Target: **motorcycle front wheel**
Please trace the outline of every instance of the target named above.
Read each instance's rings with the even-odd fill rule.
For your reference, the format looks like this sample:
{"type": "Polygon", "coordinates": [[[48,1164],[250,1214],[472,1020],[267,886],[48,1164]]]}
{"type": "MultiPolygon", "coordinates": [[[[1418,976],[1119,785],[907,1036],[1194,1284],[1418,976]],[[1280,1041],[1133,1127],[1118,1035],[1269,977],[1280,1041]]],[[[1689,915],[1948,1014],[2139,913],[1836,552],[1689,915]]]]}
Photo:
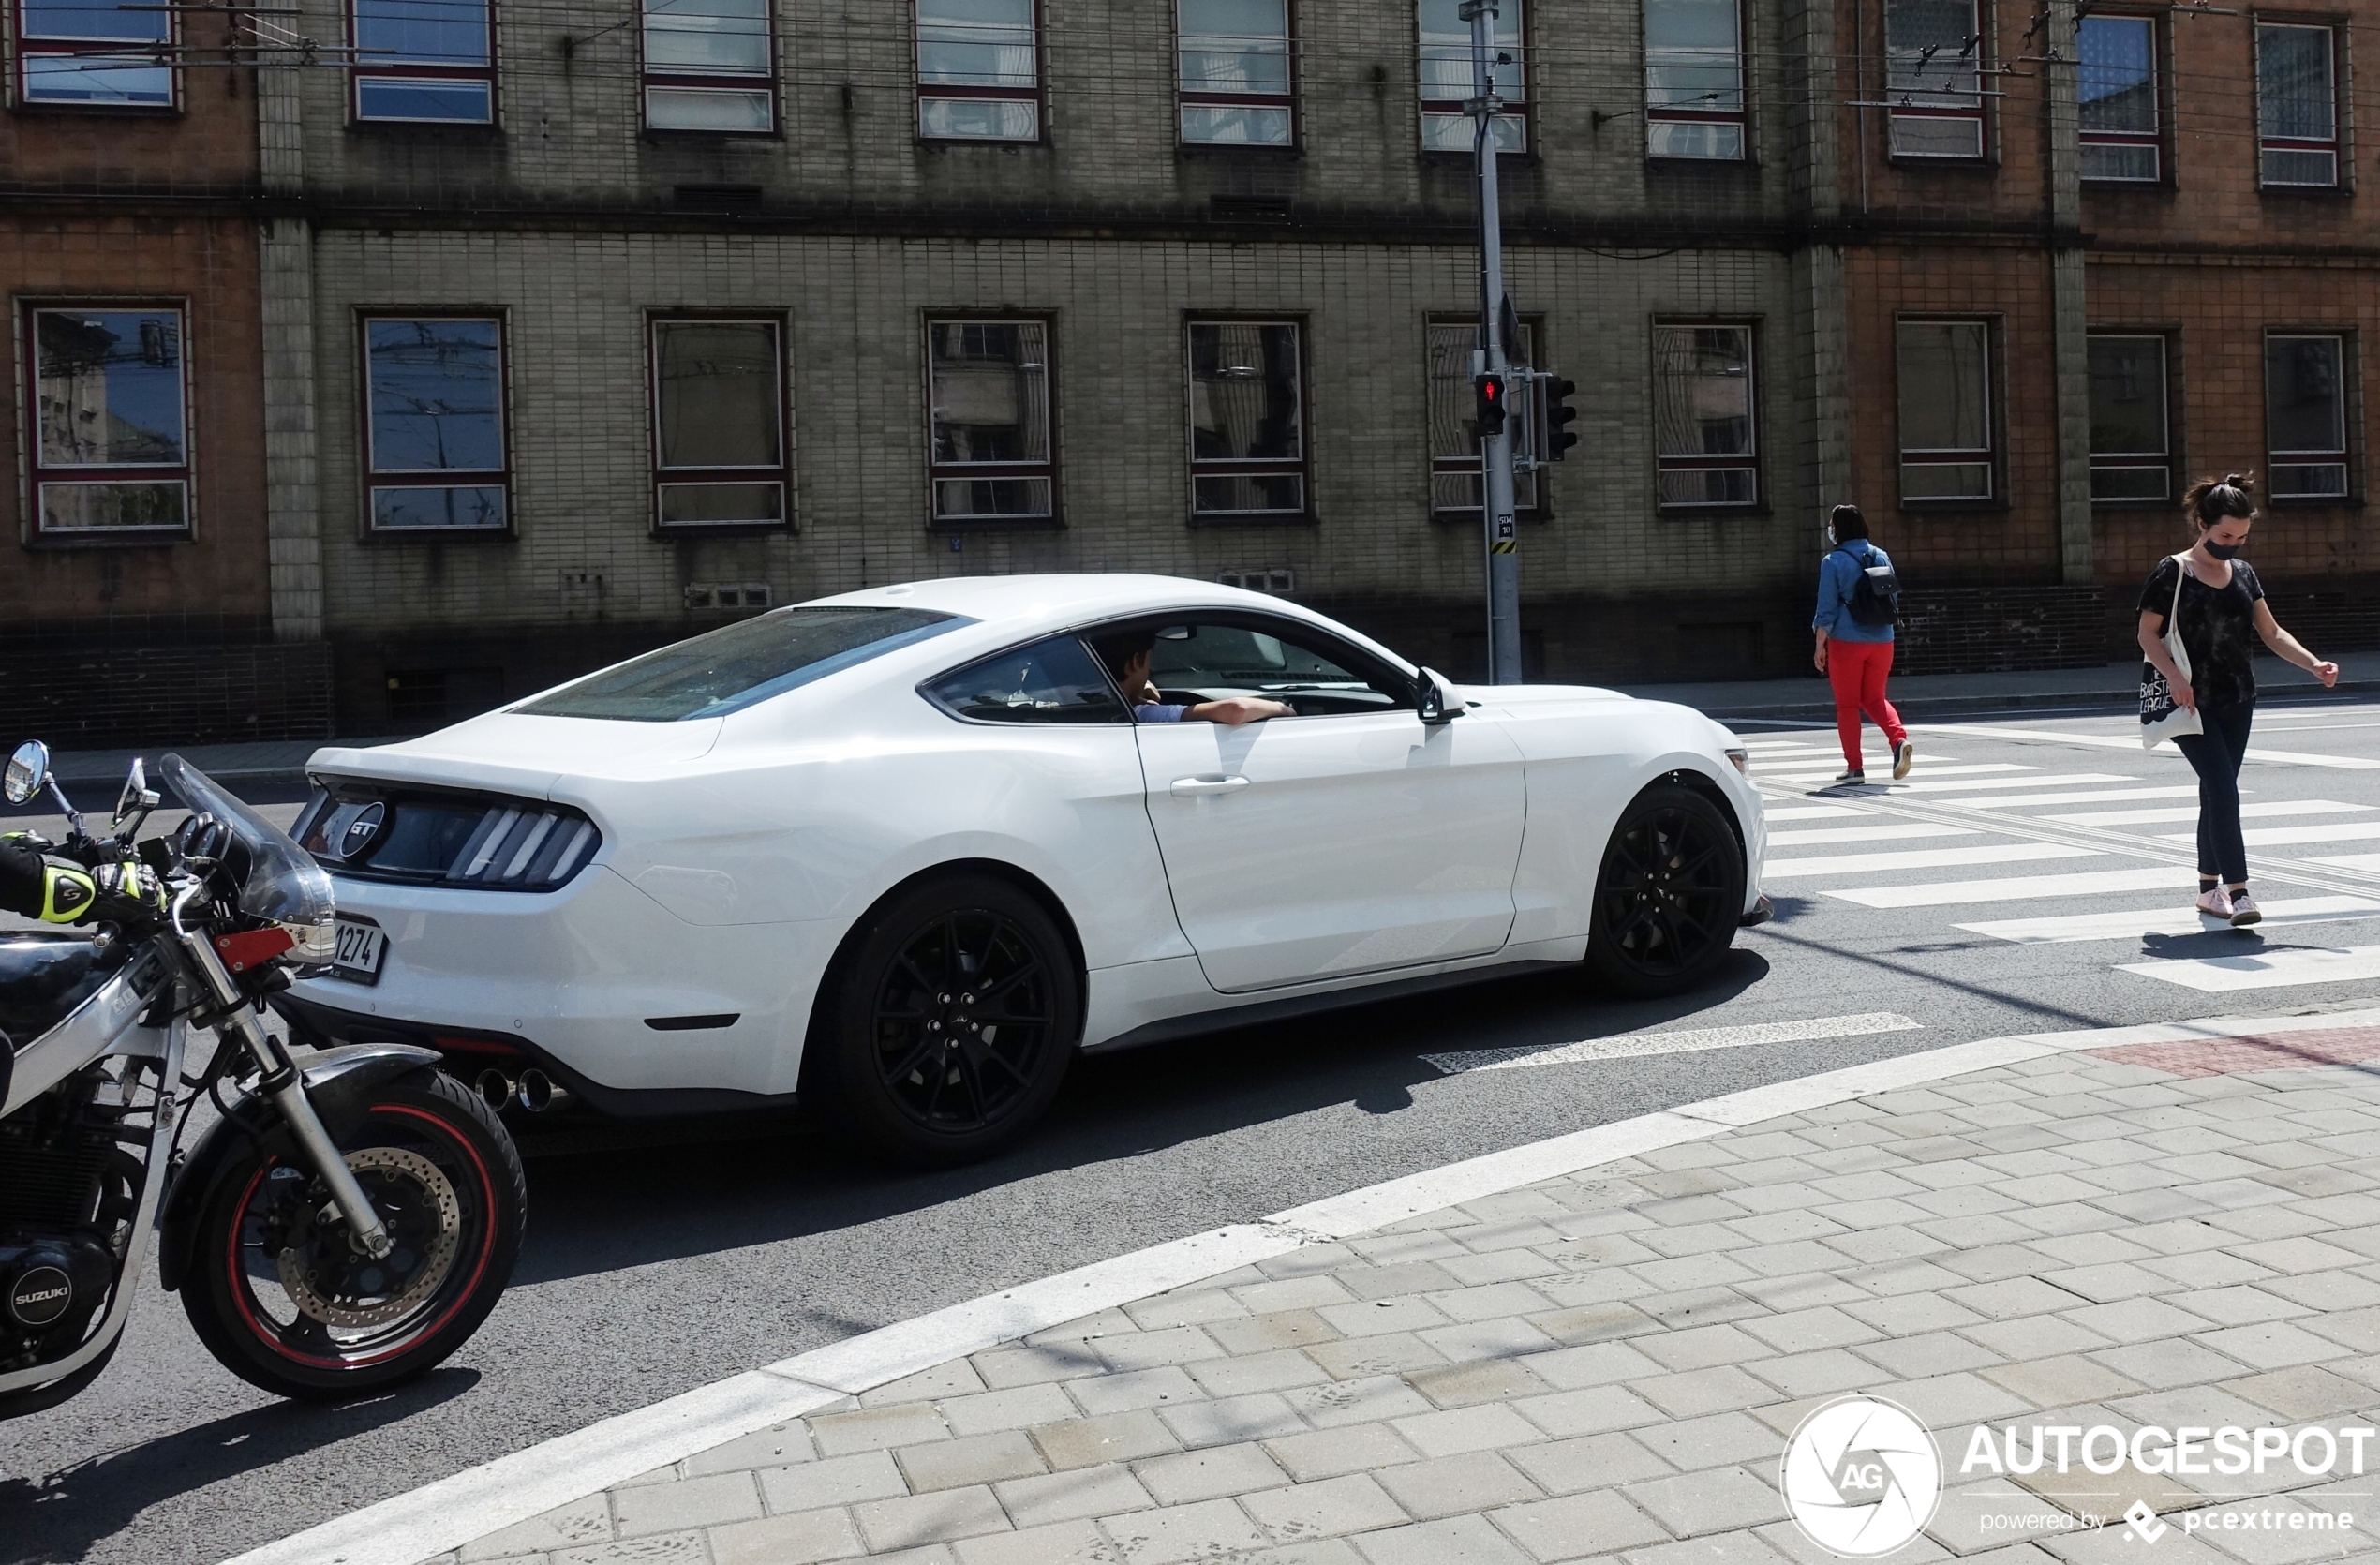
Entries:
{"type": "Polygon", "coordinates": [[[186,1315],[207,1349],[234,1374],[277,1395],[312,1400],[340,1400],[427,1372],[472,1336],[506,1288],[526,1224],[526,1177],[510,1135],[478,1096],[436,1070],[423,1069],[386,1083],[336,1142],[387,1228],[395,1247],[378,1259],[356,1251],[322,1182],[303,1161],[253,1145],[219,1182],[200,1220],[191,1271],[181,1290],[186,1315]]]}

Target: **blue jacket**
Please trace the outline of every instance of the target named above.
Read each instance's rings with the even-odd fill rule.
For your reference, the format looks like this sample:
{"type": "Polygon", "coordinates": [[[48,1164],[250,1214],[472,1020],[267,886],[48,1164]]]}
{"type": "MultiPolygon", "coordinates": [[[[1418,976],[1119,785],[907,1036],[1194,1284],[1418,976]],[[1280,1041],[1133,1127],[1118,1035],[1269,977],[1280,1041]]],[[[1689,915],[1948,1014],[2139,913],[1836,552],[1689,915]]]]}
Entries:
{"type": "Polygon", "coordinates": [[[1851,617],[1849,603],[1860,573],[1872,564],[1891,565],[1889,555],[1867,541],[1853,538],[1834,548],[1822,560],[1813,629],[1827,629],[1830,638],[1852,642],[1886,643],[1895,640],[1893,624],[1863,625],[1851,617]]]}

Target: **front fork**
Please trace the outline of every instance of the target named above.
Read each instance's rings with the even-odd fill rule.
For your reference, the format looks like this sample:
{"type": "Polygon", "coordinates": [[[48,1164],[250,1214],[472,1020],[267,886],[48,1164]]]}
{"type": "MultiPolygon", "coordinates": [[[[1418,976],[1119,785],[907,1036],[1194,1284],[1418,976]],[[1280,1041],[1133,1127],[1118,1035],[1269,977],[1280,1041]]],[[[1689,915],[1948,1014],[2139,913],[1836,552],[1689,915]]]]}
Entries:
{"type": "Polygon", "coordinates": [[[261,1072],[258,1089],[275,1106],[346,1222],[354,1247],[377,1259],[387,1256],[394,1245],[369,1199],[332,1140],[304,1089],[303,1080],[279,1042],[264,1028],[255,1007],[238,987],[203,932],[184,927],[177,905],[173,926],[182,947],[212,992],[219,1024],[235,1032],[261,1072]]]}

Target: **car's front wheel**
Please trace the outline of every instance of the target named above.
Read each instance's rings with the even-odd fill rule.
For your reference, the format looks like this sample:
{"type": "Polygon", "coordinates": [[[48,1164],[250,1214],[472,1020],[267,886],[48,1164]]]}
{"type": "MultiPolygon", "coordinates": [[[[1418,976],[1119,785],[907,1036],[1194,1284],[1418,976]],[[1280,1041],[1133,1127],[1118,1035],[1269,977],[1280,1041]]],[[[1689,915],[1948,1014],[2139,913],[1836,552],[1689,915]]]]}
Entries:
{"type": "Polygon", "coordinates": [[[1070,949],[1054,920],[1034,898],[1010,883],[989,876],[954,876],[912,887],[874,912],[850,948],[812,1046],[824,1050],[820,1076],[846,1126],[867,1148],[896,1162],[945,1167],[988,1155],[1012,1141],[1045,1111],[1063,1080],[1080,1033],[1080,989],[1070,949]]]}
{"type": "Polygon", "coordinates": [[[1745,858],[1734,829],[1722,811],[1703,795],[1676,783],[1658,783],[1639,795],[1622,814],[1609,844],[1596,889],[1586,960],[1588,968],[1606,988],[1632,998],[1681,993],[1702,982],[1726,955],[1740,921],[1744,897],[1745,858]]]}

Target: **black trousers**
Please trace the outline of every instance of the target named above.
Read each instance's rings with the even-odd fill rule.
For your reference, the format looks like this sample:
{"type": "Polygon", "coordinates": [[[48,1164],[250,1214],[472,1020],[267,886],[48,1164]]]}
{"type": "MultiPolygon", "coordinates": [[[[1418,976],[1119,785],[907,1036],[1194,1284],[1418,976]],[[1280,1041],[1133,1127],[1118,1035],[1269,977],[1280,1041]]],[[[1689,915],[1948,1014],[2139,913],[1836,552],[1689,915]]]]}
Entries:
{"type": "Polygon", "coordinates": [[[2174,742],[2193,766],[2199,779],[2199,813],[2196,835],[2199,874],[2231,886],[2244,883],[2248,875],[2238,784],[2254,709],[2254,700],[2222,707],[2202,703],[2198,708],[2203,733],[2178,737],[2174,742]]]}

